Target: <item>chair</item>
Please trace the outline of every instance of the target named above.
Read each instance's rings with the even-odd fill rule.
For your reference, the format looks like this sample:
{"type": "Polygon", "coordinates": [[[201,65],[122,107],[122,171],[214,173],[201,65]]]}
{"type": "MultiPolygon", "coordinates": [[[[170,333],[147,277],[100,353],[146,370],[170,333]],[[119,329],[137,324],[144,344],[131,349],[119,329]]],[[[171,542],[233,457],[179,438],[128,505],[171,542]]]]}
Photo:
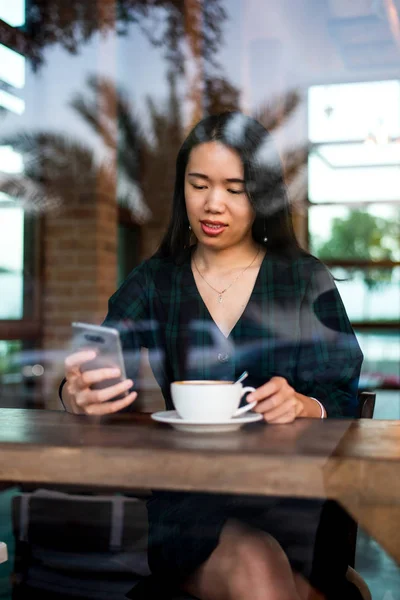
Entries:
{"type": "Polygon", "coordinates": [[[150,573],[147,564],[147,514],[145,503],[139,498],[112,494],[108,495],[75,493],[45,489],[36,489],[16,495],[12,503],[12,513],[15,542],[15,559],[12,579],[13,585],[12,600],[25,600],[38,594],[42,600],[124,600],[126,592],[150,573]]]}
{"type": "Polygon", "coordinates": [[[376,392],[368,392],[364,391],[359,393],[358,398],[358,418],[368,418],[372,419],[374,414],[375,405],[376,397],[376,392]]]}

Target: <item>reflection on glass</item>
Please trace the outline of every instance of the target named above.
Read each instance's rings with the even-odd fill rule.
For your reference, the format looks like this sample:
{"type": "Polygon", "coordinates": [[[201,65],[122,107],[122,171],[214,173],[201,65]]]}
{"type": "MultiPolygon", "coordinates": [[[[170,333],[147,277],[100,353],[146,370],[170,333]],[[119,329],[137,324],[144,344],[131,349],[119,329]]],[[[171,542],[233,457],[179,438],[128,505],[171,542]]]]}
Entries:
{"type": "Polygon", "coordinates": [[[0,319],[21,319],[23,315],[23,266],[24,214],[22,209],[16,207],[10,208],[0,207],[0,289],[7,293],[0,293],[0,319]]]}
{"type": "Polygon", "coordinates": [[[20,369],[13,366],[13,356],[22,350],[22,342],[19,340],[12,340],[10,341],[0,340],[0,382],[4,384],[5,383],[18,382],[20,378],[20,369]]]}
{"type": "MultiPolygon", "coordinates": [[[[27,261],[34,245],[44,249],[42,257],[45,297],[38,298],[38,312],[47,311],[42,343],[45,347],[63,343],[69,337],[69,324],[86,310],[90,316],[106,308],[108,297],[136,263],[154,253],[167,222],[173,190],[175,158],[186,131],[202,113],[215,113],[239,108],[258,118],[272,133],[280,149],[291,199],[305,199],[309,139],[314,144],[309,161],[309,198],[314,202],[333,202],[336,206],[312,206],[309,213],[311,252],[326,260],[400,260],[400,246],[395,228],[397,208],[384,202],[397,199],[400,188],[400,144],[392,142],[400,137],[400,84],[396,68],[349,69],[346,51],[330,34],[331,20],[361,19],[360,28],[371,6],[361,15],[360,2],[329,1],[316,22],[315,2],[240,0],[212,0],[205,2],[156,2],[127,0],[113,3],[109,13],[103,0],[91,3],[80,0],[64,2],[0,0],[0,18],[14,28],[27,24],[26,56],[16,53],[5,36],[0,47],[0,153],[0,285],[0,318],[27,318],[30,276],[34,286],[34,267],[27,263],[23,285],[23,246],[27,261]],[[22,205],[33,221],[45,212],[46,226],[37,240],[27,220],[24,232],[22,205]],[[377,201],[360,212],[341,205],[341,201],[377,201]],[[93,276],[93,266],[101,258],[102,269],[93,276]],[[364,79],[382,79],[363,83],[339,83],[364,79]],[[18,186],[1,188],[2,183],[13,180],[18,186]],[[309,130],[303,130],[307,107],[309,130]],[[96,292],[92,297],[86,292],[90,285],[96,292]],[[76,295],[67,296],[74,282],[76,295]],[[114,265],[118,250],[118,273],[114,265]]],[[[338,284],[353,318],[386,319],[399,315],[393,300],[399,271],[334,271],[351,280],[338,284]],[[374,288],[370,281],[383,276],[374,288]]],[[[385,61],[385,52],[377,50],[377,59],[385,61]]],[[[299,237],[305,237],[305,227],[299,224],[299,237]]]]}
{"type": "Polygon", "coordinates": [[[364,355],[364,361],[362,371],[362,379],[365,384],[393,386],[393,387],[400,386],[400,335],[398,331],[394,332],[382,333],[378,331],[366,332],[357,331],[356,335],[364,355]]]}
{"type": "Polygon", "coordinates": [[[397,200],[400,187],[400,159],[398,147],[391,158],[393,164],[386,166],[370,166],[366,167],[352,166],[360,164],[360,154],[356,146],[346,148],[346,154],[341,157],[341,161],[348,160],[346,168],[340,168],[333,166],[327,161],[325,147],[319,148],[309,156],[308,172],[309,178],[309,200],[316,203],[333,202],[378,201],[397,200]]]}
{"type": "Polygon", "coordinates": [[[323,260],[345,259],[350,260],[400,260],[400,208],[393,205],[373,204],[365,208],[352,208],[344,206],[312,206],[309,210],[309,221],[310,243],[311,252],[323,260]]]}
{"type": "Polygon", "coordinates": [[[0,146],[0,171],[4,173],[15,174],[22,173],[23,169],[23,158],[21,154],[17,152],[15,152],[11,146],[0,146]]]}
{"type": "Polygon", "coordinates": [[[25,86],[25,62],[26,60],[23,56],[0,43],[0,80],[14,87],[21,89],[25,86]]]}
{"type": "Polygon", "coordinates": [[[3,90],[0,90],[0,107],[4,108],[18,115],[24,114],[25,109],[25,101],[3,90]]]}
{"type": "Polygon", "coordinates": [[[13,27],[19,27],[25,24],[25,8],[26,0],[0,0],[0,19],[4,21],[13,27]]]}
{"type": "Polygon", "coordinates": [[[362,269],[335,267],[331,269],[333,276],[337,279],[336,283],[347,311],[350,320],[358,322],[363,321],[383,321],[400,320],[400,267],[389,269],[368,268],[362,269]]]}
{"type": "Polygon", "coordinates": [[[397,191],[400,187],[400,144],[396,142],[400,139],[400,81],[395,81],[375,82],[314,86],[309,89],[308,115],[309,119],[309,140],[314,144],[309,157],[309,197],[312,202],[320,203],[327,202],[378,201],[398,199],[397,191]]]}
{"type": "Polygon", "coordinates": [[[400,81],[376,81],[372,82],[312,86],[309,90],[308,101],[309,137],[310,141],[317,143],[351,140],[356,141],[364,140],[372,134],[377,134],[384,131],[388,137],[400,137],[400,81]]]}
{"type": "MultiPolygon", "coordinates": [[[[338,143],[336,144],[322,144],[317,147],[314,152],[330,169],[348,168],[353,170],[356,167],[367,167],[398,166],[400,163],[400,144],[393,144],[379,145],[371,143],[338,143]]],[[[378,169],[378,173],[382,172],[378,169]]]]}
{"type": "Polygon", "coordinates": [[[117,262],[117,278],[118,286],[122,284],[131,271],[140,263],[140,228],[133,224],[127,225],[119,224],[118,229],[117,262]]]}
{"type": "Polygon", "coordinates": [[[45,369],[51,362],[51,356],[49,356],[47,364],[43,362],[46,357],[46,353],[40,350],[34,350],[32,341],[21,340],[0,340],[0,408],[40,408],[43,402],[41,396],[41,382],[44,375],[45,369]]]}

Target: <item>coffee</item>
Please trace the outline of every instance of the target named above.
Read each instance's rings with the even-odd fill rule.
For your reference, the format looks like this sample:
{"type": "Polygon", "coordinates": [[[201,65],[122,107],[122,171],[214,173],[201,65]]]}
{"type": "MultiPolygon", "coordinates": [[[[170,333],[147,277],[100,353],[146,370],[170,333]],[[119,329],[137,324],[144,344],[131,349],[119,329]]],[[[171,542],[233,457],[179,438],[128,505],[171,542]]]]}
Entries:
{"type": "Polygon", "coordinates": [[[229,381],[213,380],[199,380],[195,381],[185,380],[175,382],[171,384],[171,394],[175,408],[181,418],[195,422],[210,423],[215,423],[228,420],[234,417],[241,415],[254,407],[256,403],[249,404],[239,409],[239,407],[242,397],[248,392],[256,391],[253,387],[245,387],[240,383],[234,383],[229,381]]]}

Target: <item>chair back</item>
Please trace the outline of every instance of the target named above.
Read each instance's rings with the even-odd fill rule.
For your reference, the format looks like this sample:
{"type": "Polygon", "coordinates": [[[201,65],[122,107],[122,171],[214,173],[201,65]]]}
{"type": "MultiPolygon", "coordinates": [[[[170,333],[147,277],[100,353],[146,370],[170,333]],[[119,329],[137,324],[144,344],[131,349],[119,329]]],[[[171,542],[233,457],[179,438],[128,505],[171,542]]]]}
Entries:
{"type": "Polygon", "coordinates": [[[357,418],[368,418],[372,419],[373,417],[375,406],[376,396],[376,392],[370,392],[362,391],[364,392],[359,392],[358,397],[358,411],[357,418]]]}

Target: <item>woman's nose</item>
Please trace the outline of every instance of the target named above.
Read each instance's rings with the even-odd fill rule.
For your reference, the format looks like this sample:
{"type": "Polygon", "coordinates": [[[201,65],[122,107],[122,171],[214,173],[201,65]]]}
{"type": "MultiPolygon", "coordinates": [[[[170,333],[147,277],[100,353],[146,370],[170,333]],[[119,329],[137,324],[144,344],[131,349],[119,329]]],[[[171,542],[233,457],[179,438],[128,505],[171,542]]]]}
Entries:
{"type": "Polygon", "coordinates": [[[205,204],[205,209],[211,212],[215,212],[220,213],[224,211],[225,205],[223,197],[223,193],[218,189],[214,188],[209,190],[207,196],[205,204]]]}

